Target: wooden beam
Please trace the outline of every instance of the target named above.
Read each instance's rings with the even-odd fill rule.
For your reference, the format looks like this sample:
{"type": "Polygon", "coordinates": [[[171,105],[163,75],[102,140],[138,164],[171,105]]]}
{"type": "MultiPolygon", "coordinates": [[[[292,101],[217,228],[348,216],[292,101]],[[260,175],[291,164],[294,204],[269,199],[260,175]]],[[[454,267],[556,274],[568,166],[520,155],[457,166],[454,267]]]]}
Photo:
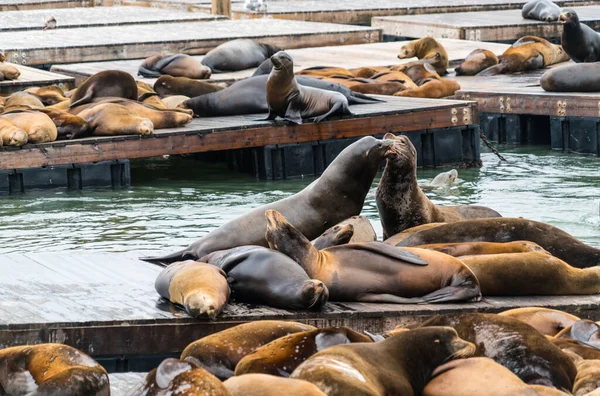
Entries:
{"type": "Polygon", "coordinates": [[[215,15],[222,15],[228,17],[226,18],[231,18],[231,0],[212,0],[211,9],[211,13],[215,15]]]}

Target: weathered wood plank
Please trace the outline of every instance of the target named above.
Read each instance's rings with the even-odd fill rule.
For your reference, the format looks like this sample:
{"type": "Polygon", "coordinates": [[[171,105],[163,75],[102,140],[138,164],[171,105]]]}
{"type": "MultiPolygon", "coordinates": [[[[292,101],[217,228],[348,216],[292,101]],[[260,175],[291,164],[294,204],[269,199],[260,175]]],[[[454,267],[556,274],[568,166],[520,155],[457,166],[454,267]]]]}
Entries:
{"type": "MultiPolygon", "coordinates": [[[[9,11],[28,10],[47,9],[70,8],[90,7],[96,5],[96,0],[0,0],[0,11],[9,11]]],[[[102,2],[98,0],[98,4],[102,2]]]]}
{"type": "Polygon", "coordinates": [[[6,80],[0,81],[0,96],[7,96],[12,93],[26,89],[35,86],[43,86],[56,84],[67,90],[75,87],[75,80],[73,77],[37,69],[17,64],[7,63],[17,68],[21,74],[17,80],[6,80]]]}

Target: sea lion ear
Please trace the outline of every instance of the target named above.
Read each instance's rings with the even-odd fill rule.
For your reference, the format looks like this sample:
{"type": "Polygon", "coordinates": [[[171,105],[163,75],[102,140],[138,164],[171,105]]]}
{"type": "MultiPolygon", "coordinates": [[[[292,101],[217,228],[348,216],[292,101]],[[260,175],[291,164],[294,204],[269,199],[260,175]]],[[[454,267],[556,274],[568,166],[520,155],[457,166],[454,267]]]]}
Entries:
{"type": "Polygon", "coordinates": [[[337,345],[351,343],[345,333],[330,331],[326,330],[318,334],[315,338],[315,343],[318,352],[329,347],[337,345]]]}

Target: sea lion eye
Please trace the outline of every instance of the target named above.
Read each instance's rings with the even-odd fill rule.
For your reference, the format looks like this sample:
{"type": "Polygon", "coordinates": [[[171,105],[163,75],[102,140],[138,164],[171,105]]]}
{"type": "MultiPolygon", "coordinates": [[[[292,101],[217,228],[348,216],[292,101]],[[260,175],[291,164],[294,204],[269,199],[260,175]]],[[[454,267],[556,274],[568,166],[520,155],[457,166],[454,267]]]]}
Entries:
{"type": "Polygon", "coordinates": [[[435,338],[434,343],[440,343],[440,339],[436,339],[435,338]]]}

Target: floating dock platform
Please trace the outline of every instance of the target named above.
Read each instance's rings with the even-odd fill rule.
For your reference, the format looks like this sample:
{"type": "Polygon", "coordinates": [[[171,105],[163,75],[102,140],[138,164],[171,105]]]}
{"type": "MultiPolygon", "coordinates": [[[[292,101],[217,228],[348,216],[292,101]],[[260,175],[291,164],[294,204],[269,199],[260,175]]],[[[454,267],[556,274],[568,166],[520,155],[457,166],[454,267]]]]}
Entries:
{"type": "Polygon", "coordinates": [[[59,86],[65,90],[69,90],[75,87],[75,80],[73,77],[67,76],[53,72],[50,72],[7,62],[8,64],[17,68],[21,74],[17,80],[6,80],[0,81],[0,96],[7,96],[15,92],[23,90],[31,87],[40,86],[45,86],[55,84],[59,86]]]}
{"type": "MultiPolygon", "coordinates": [[[[383,30],[384,37],[419,38],[426,36],[441,38],[499,42],[513,42],[524,36],[529,35],[550,39],[558,38],[562,35],[563,25],[558,22],[549,23],[522,18],[520,9],[510,10],[450,13],[376,17],[372,18],[372,26],[383,30]]],[[[573,7],[582,22],[597,31],[600,27],[600,6],[585,6],[583,7],[573,7]]]]}
{"type": "Polygon", "coordinates": [[[70,8],[91,7],[95,5],[101,5],[102,0],[0,0],[0,11],[16,11],[23,10],[46,9],[70,8]]]}

